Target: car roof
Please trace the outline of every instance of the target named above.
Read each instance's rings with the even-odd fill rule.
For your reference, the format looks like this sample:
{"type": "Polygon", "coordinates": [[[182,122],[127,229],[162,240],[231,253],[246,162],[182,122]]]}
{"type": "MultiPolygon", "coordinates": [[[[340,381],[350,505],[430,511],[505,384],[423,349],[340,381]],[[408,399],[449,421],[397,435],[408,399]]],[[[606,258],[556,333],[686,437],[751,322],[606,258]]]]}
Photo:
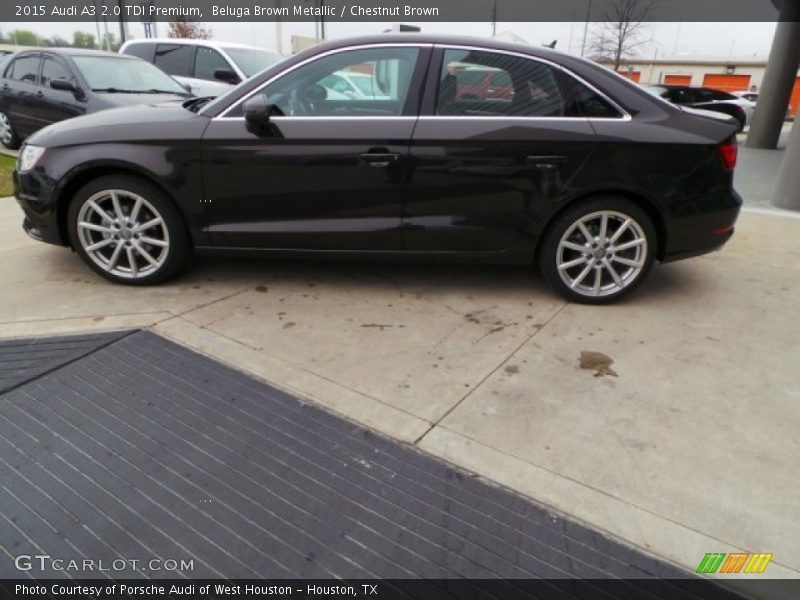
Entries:
{"type": "Polygon", "coordinates": [[[232,42],[222,42],[210,40],[183,38],[145,38],[141,39],[135,39],[127,41],[123,46],[124,47],[136,44],[155,43],[183,45],[200,45],[215,48],[237,48],[253,50],[259,50],[278,54],[268,49],[255,46],[232,42]]]}
{"type": "Polygon", "coordinates": [[[568,55],[561,51],[544,47],[526,45],[492,39],[464,36],[410,32],[399,33],[377,34],[366,36],[351,37],[327,41],[312,47],[316,49],[334,49],[349,46],[371,44],[441,44],[461,46],[474,46],[484,49],[493,50],[502,50],[519,53],[546,59],[550,57],[563,57],[568,55]]]}
{"type": "Polygon", "coordinates": [[[109,57],[140,60],[135,57],[99,50],[75,48],[57,48],[43,47],[36,49],[32,49],[19,52],[14,56],[21,56],[31,54],[49,53],[62,56],[88,56],[109,57]]]}

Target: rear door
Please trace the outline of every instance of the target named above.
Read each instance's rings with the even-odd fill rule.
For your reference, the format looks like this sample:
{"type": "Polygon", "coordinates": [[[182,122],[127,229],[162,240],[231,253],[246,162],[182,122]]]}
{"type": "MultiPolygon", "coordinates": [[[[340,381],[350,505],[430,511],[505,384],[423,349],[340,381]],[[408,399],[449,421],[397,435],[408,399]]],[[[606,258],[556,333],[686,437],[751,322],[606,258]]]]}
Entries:
{"type": "Polygon", "coordinates": [[[39,85],[39,73],[41,62],[41,54],[24,54],[13,59],[6,72],[6,77],[2,83],[3,104],[16,132],[20,137],[25,138],[37,130],[42,126],[42,122],[37,113],[36,95],[41,92],[39,85]]]}
{"type": "MultiPolygon", "coordinates": [[[[441,47],[435,52],[429,72],[422,114],[413,136],[411,150],[414,171],[404,211],[404,244],[407,250],[493,253],[532,256],[540,222],[569,191],[570,183],[590,157],[595,147],[595,135],[588,118],[581,113],[579,99],[570,79],[555,65],[521,55],[457,47],[441,47]],[[474,71],[488,68],[509,91],[493,98],[474,98],[458,89],[460,70],[474,71]]],[[[594,110],[601,116],[605,109],[601,101],[594,110]]]]}

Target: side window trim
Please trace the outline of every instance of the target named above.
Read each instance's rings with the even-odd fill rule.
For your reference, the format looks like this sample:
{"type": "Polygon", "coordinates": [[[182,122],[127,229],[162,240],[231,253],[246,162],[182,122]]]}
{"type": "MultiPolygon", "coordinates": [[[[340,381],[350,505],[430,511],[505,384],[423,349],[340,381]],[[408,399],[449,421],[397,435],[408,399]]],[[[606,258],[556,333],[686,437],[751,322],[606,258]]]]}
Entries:
{"type": "Polygon", "coordinates": [[[450,120],[473,119],[497,120],[518,119],[530,120],[534,119],[543,121],[552,120],[570,120],[581,119],[611,121],[628,121],[632,119],[630,113],[596,87],[570,70],[556,63],[543,58],[506,50],[475,46],[451,44],[434,44],[434,52],[427,80],[429,84],[425,86],[426,96],[424,106],[425,110],[420,114],[420,118],[450,120]],[[436,104],[439,93],[440,75],[446,50],[462,50],[491,52],[535,61],[552,67],[590,89],[597,94],[619,112],[620,116],[616,117],[601,117],[529,116],[460,116],[436,115],[436,104]]]}
{"type": "MultiPolygon", "coordinates": [[[[430,52],[434,45],[430,43],[404,43],[384,43],[357,45],[338,48],[308,58],[278,73],[249,92],[233,101],[213,119],[243,120],[243,117],[227,115],[239,107],[251,97],[258,94],[265,88],[282,77],[301,67],[331,55],[356,50],[375,48],[416,48],[420,50],[410,81],[403,113],[410,109],[409,105],[416,96],[421,96],[420,88],[427,75],[426,70],[429,66],[430,60],[430,52]],[[422,70],[422,77],[418,76],[422,70]]],[[[415,115],[401,115],[368,117],[342,115],[338,116],[308,117],[287,117],[285,118],[349,119],[380,118],[387,119],[410,118],[417,118],[419,115],[418,102],[415,115]]]]}

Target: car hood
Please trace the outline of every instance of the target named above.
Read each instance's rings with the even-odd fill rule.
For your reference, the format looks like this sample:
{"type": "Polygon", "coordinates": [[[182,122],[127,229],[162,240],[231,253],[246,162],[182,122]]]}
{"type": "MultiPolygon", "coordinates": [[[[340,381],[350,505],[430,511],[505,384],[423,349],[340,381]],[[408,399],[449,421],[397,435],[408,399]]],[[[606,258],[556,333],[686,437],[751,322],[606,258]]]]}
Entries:
{"type": "Polygon", "coordinates": [[[200,138],[209,118],[198,114],[184,108],[182,101],[167,102],[114,108],[58,122],[42,129],[27,139],[26,143],[39,146],[51,147],[90,143],[116,143],[159,140],[200,138]]]}

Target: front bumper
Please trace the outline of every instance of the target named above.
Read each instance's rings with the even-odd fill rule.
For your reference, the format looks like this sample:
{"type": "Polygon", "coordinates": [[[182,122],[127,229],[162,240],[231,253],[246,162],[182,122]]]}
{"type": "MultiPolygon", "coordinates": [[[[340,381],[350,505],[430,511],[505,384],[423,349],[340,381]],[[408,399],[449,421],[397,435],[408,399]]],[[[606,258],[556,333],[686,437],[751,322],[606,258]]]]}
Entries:
{"type": "Polygon", "coordinates": [[[15,170],[13,174],[15,197],[24,212],[23,228],[28,235],[38,241],[59,245],[67,245],[67,241],[63,237],[58,220],[57,200],[55,192],[55,183],[38,170],[34,170],[22,173],[15,170]]]}

